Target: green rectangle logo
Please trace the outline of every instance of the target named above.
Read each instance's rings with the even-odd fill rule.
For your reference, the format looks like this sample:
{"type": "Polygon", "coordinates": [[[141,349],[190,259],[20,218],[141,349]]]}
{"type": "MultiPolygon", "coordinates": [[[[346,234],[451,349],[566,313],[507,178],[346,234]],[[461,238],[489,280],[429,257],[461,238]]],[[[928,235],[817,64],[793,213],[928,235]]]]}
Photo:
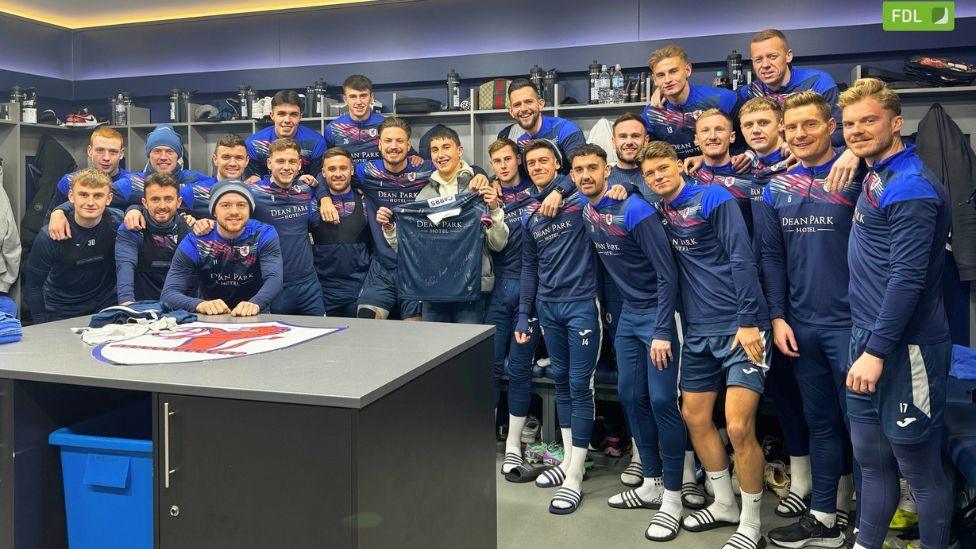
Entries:
{"type": "Polygon", "coordinates": [[[888,31],[954,31],[954,2],[950,1],[883,1],[883,30],[888,31]]]}

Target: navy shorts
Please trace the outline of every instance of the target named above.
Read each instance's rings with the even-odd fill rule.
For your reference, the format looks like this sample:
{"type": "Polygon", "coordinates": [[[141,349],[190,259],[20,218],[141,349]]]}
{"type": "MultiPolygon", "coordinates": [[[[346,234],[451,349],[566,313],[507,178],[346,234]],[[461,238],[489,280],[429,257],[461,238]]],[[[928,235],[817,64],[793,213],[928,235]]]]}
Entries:
{"type": "MultiPolygon", "coordinates": [[[[860,394],[847,391],[847,407],[850,420],[865,423],[880,424],[889,441],[899,444],[914,444],[928,440],[932,429],[942,429],[946,397],[946,383],[951,360],[952,344],[949,340],[940,343],[917,345],[900,342],[886,357],[882,372],[873,394],[860,394]]],[[[855,327],[852,330],[849,365],[861,356],[871,335],[870,331],[855,327]]]]}
{"type": "Polygon", "coordinates": [[[357,304],[358,307],[371,306],[386,311],[392,319],[395,311],[399,310],[399,318],[408,318],[421,315],[421,302],[409,300],[398,300],[397,295],[397,269],[386,269],[374,258],[365,277],[357,304]]]}
{"type": "Polygon", "coordinates": [[[772,339],[768,330],[761,330],[765,349],[765,363],[760,365],[752,363],[740,345],[733,350],[729,350],[735,335],[697,336],[686,332],[681,352],[681,364],[679,386],[682,391],[693,392],[718,392],[728,386],[737,386],[746,388],[762,394],[764,390],[765,377],[771,352],[772,339]]]}

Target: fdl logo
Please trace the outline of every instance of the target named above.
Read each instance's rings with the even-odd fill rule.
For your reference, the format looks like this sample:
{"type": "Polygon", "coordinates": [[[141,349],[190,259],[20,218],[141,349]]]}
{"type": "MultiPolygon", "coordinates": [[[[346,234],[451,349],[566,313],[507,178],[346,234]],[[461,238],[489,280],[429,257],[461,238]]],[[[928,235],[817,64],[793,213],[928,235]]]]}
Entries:
{"type": "Polygon", "coordinates": [[[948,1],[884,1],[883,6],[883,29],[887,31],[954,31],[954,2],[948,1]]]}

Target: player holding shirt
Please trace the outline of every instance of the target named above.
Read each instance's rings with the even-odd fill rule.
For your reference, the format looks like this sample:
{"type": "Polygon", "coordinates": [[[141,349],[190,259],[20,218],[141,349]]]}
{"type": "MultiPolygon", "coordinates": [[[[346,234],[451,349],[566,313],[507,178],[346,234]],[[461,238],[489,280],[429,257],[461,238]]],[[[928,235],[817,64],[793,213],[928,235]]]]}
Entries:
{"type": "Polygon", "coordinates": [[[215,186],[211,194],[211,212],[217,224],[205,235],[190,234],[180,242],[164,284],[162,299],[170,307],[207,315],[228,314],[235,316],[253,316],[266,309],[282,288],[282,265],[281,250],[275,228],[250,218],[255,204],[249,188],[239,181],[227,181],[215,186]]]}
{"type": "MultiPolygon", "coordinates": [[[[831,148],[831,138],[836,122],[831,118],[830,107],[822,96],[810,90],[791,95],[784,103],[783,120],[787,142],[800,164],[787,172],[773,177],[764,190],[763,200],[753,205],[762,219],[764,284],[770,309],[775,344],[784,355],[793,358],[792,369],[800,388],[804,416],[809,424],[812,474],[812,498],[809,511],[796,523],[772,530],[768,535],[773,544],[791,548],[807,546],[839,547],[843,544],[852,492],[850,448],[844,421],[844,378],[847,365],[851,322],[847,291],[848,278],[847,251],[855,204],[861,189],[859,182],[835,194],[823,190],[826,176],[839,155],[831,148]],[[844,491],[837,490],[843,475],[844,491]]],[[[791,496],[799,494],[791,487],[791,496]]]]}
{"type": "MultiPolygon", "coordinates": [[[[117,183],[124,178],[129,172],[119,166],[124,154],[124,138],[116,129],[105,127],[100,127],[92,132],[86,152],[91,167],[98,169],[111,178],[112,202],[109,207],[124,210],[129,204],[129,187],[120,188],[117,183]]],[[[58,182],[47,212],[48,218],[55,208],[66,201],[72,182],[78,171],[63,176],[58,182]]]]}
{"type": "Polygon", "coordinates": [[[684,518],[682,526],[689,531],[698,532],[738,523],[738,528],[723,549],[754,549],[763,546],[760,514],[764,457],[755,436],[755,418],[763,387],[770,341],[767,334],[769,328],[768,313],[758,281],[758,274],[742,215],[732,196],[723,186],[686,184],[680,174],[680,162],[674,149],[667,143],[656,141],[647,145],[638,157],[647,183],[663,199],[657,206],[677,260],[686,331],[682,349],[681,368],[682,413],[695,450],[714,489],[715,500],[711,505],[684,518]],[[734,449],[742,499],[741,513],[734,498],[726,451],[713,421],[713,409],[719,391],[726,387],[727,391],[725,412],[728,435],[734,449]]]}
{"type": "Polygon", "coordinates": [[[123,225],[119,227],[115,245],[115,254],[118,302],[123,305],[142,300],[160,301],[163,285],[178,243],[189,231],[187,224],[177,213],[181,203],[179,196],[180,184],[171,174],[153,173],[147,178],[141,214],[149,216],[146,229],[129,230],[123,225]]]}
{"type": "Polygon", "coordinates": [[[645,481],[641,487],[610,498],[610,506],[621,508],[652,507],[655,499],[660,507],[645,533],[647,538],[656,541],[668,541],[677,537],[682,508],[681,492],[686,433],[677,405],[678,366],[674,356],[678,349],[674,316],[677,297],[677,271],[669,244],[657,213],[643,198],[635,194],[622,202],[606,197],[607,177],[612,169],[606,164],[606,154],[600,146],[588,144],[576,149],[571,158],[573,166],[571,174],[580,192],[588,201],[583,211],[587,232],[607,273],[620,288],[624,301],[614,342],[619,373],[618,392],[644,466],[645,481]],[[651,464],[660,461],[658,438],[664,461],[664,472],[652,471],[651,464]]]}
{"type": "MultiPolygon", "coordinates": [[[[538,201],[531,206],[522,221],[524,233],[519,315],[514,335],[519,343],[528,343],[533,336],[528,330],[528,320],[534,308],[537,313],[551,361],[550,369],[556,384],[556,403],[566,457],[559,466],[546,471],[536,479],[536,486],[544,488],[560,486],[550,504],[549,511],[555,514],[572,514],[581,504],[585,458],[593,427],[594,413],[592,384],[602,336],[596,288],[594,250],[586,235],[582,212],[586,200],[577,194],[567,199],[555,217],[542,216],[538,201]]],[[[531,140],[524,148],[524,160],[538,197],[544,196],[562,183],[557,148],[545,139],[531,140]]]]}
{"type": "Polygon", "coordinates": [[[280,90],[272,98],[272,110],[271,117],[273,125],[258,131],[246,138],[247,153],[250,160],[245,171],[247,183],[253,183],[269,175],[268,162],[271,144],[281,138],[291,138],[299,144],[301,160],[299,177],[305,184],[315,185],[315,178],[321,171],[322,156],[327,147],[324,138],[317,131],[301,126],[301,100],[297,93],[292,90],[280,90]]]}
{"type": "MultiPolygon", "coordinates": [[[[837,104],[839,93],[837,86],[832,77],[824,71],[809,68],[795,67],[791,65],[794,55],[783,32],[776,29],[766,29],[755,34],[751,39],[749,48],[753,68],[758,78],[749,86],[741,88],[739,93],[742,101],[757,97],[770,97],[782,104],[791,94],[807,90],[811,90],[824,96],[831,108],[831,117],[839,122],[841,113],[837,104]]],[[[828,188],[840,187],[851,184],[859,165],[859,161],[852,152],[847,151],[835,162],[828,179],[828,188]]],[[[840,147],[844,145],[842,130],[839,124],[832,137],[833,146],[840,147]]]]}
{"type": "Polygon", "coordinates": [[[356,302],[371,261],[371,237],[363,197],[352,189],[354,166],[351,154],[343,148],[335,147],[327,150],[323,157],[323,170],[316,191],[318,198],[328,197],[340,218],[339,223],[321,222],[313,217],[313,228],[311,232],[314,246],[313,255],[327,316],[356,317],[356,302]]]}
{"type": "Polygon", "coordinates": [[[374,112],[372,108],[373,94],[371,81],[366,76],[355,74],[346,78],[342,85],[344,101],[348,109],[347,113],[328,123],[325,129],[324,136],[327,148],[341,147],[351,154],[354,164],[373,161],[380,159],[379,144],[379,127],[385,117],[374,112]]]}
{"type": "Polygon", "coordinates": [[[869,169],[858,197],[848,251],[850,271],[849,296],[853,323],[850,353],[851,364],[846,378],[848,414],[855,457],[861,469],[862,485],[858,496],[860,512],[856,548],[880,549],[898,502],[898,470],[909,481],[917,503],[922,547],[947,547],[952,509],[952,488],[943,468],[942,443],[947,374],[952,346],[943,302],[941,281],[950,222],[946,189],[918,157],[913,146],[904,146],[899,135],[903,124],[899,97],[878,79],[861,79],[840,95],[844,133],[849,148],[867,163],[869,169]]]}
{"type": "Polygon", "coordinates": [[[71,235],[68,240],[57,242],[50,237],[46,225],[39,233],[34,242],[25,271],[24,297],[30,309],[34,323],[40,323],[91,314],[116,303],[116,282],[114,258],[116,231],[122,217],[118,210],[106,208],[112,199],[111,190],[111,178],[99,169],[87,168],[76,173],[68,194],[69,201],[74,207],[68,219],[71,235]]]}

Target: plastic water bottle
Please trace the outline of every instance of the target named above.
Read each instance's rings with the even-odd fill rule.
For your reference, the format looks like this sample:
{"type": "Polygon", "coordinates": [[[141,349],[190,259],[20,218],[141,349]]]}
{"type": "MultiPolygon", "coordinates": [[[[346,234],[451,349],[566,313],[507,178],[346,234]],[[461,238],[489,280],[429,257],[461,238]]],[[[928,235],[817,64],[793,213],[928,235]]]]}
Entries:
{"type": "Polygon", "coordinates": [[[448,111],[455,111],[460,110],[460,78],[458,73],[452,68],[447,75],[448,105],[448,111]]]}
{"type": "Polygon", "coordinates": [[[599,95],[599,103],[604,104],[610,103],[612,98],[611,96],[612,92],[611,85],[611,78],[606,65],[602,65],[602,66],[598,81],[599,95]]]}
{"type": "Polygon", "coordinates": [[[589,104],[596,104],[600,102],[599,93],[599,81],[601,66],[595,59],[589,67],[589,104]]]}
{"type": "Polygon", "coordinates": [[[612,103],[624,103],[626,93],[624,76],[621,70],[620,64],[616,64],[615,68],[612,75],[612,103]]]}

